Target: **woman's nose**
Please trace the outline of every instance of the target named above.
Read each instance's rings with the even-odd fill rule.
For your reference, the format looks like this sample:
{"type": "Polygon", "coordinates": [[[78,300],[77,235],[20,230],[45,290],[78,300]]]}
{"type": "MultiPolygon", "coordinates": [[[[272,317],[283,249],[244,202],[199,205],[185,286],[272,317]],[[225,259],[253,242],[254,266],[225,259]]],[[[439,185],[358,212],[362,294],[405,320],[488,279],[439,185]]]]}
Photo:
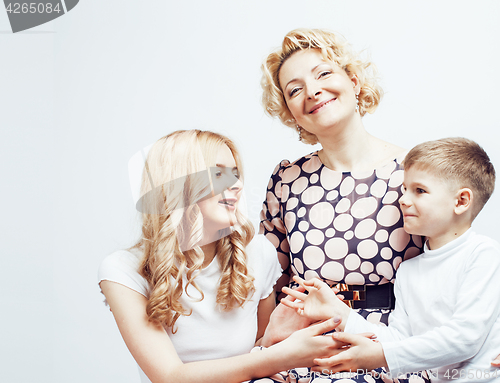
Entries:
{"type": "Polygon", "coordinates": [[[316,84],[312,83],[307,86],[307,95],[309,99],[314,99],[320,96],[321,94],[321,88],[316,84]]]}

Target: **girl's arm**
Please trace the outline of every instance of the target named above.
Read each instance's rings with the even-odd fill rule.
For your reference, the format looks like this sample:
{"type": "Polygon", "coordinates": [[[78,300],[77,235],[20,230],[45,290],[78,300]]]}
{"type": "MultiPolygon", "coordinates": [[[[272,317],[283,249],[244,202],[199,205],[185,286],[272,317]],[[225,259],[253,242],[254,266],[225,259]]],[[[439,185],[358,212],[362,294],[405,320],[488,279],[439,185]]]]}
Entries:
{"type": "Polygon", "coordinates": [[[310,366],[314,365],[314,359],[328,356],[333,354],[343,345],[329,336],[322,336],[325,332],[333,330],[337,325],[333,320],[326,321],[295,333],[285,341],[263,350],[238,356],[222,359],[187,363],[183,363],[178,356],[168,335],[161,325],[154,324],[148,320],[146,313],[147,299],[140,294],[120,284],[104,280],[100,283],[101,288],[112,311],[121,334],[132,355],[141,368],[153,383],[182,382],[198,382],[202,380],[207,383],[240,382],[254,378],[270,376],[280,371],[292,368],[310,366]]]}

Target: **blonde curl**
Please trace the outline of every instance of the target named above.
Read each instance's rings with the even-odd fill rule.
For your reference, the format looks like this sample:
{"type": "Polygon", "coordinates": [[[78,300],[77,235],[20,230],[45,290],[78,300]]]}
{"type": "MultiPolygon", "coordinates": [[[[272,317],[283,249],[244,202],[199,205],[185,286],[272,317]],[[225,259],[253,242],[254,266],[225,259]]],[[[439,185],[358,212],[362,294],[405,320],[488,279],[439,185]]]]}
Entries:
{"type": "MultiPolygon", "coordinates": [[[[242,177],[242,164],[235,146],[227,137],[208,131],[192,130],[190,131],[177,131],[158,140],[149,152],[142,181],[142,192],[153,196],[144,203],[152,206],[143,206],[143,214],[142,237],[134,247],[142,249],[144,256],[139,270],[151,287],[146,310],[149,320],[169,327],[175,332],[175,324],[180,315],[187,316],[192,313],[185,309],[180,300],[183,293],[187,294],[188,285],[192,285],[201,295],[200,300],[204,299],[203,292],[196,283],[196,278],[202,269],[204,258],[203,250],[197,245],[203,237],[203,217],[196,202],[207,192],[207,185],[195,175],[215,164],[215,157],[218,150],[225,144],[231,151],[242,177]],[[169,182],[184,177],[182,182],[169,182]],[[153,188],[150,183],[163,186],[153,188]]],[[[237,212],[235,226],[220,234],[219,239],[216,243],[216,253],[222,274],[217,294],[217,303],[225,312],[244,304],[254,290],[253,278],[249,273],[245,248],[254,236],[254,226],[241,214],[237,212]]]]}

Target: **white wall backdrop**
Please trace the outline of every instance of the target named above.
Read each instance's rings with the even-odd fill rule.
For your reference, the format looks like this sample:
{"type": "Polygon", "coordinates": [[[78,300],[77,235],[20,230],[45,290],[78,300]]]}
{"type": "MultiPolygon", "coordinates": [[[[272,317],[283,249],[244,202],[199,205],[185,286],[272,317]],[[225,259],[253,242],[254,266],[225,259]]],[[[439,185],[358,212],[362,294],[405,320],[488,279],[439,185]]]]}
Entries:
{"type": "MultiPolygon", "coordinates": [[[[280,0],[222,1],[82,0],[69,14],[26,32],[11,34],[6,13],[0,8],[0,159],[1,163],[0,332],[0,381],[7,383],[137,383],[138,371],[120,336],[110,312],[104,306],[95,278],[99,263],[109,252],[132,245],[139,229],[128,183],[127,162],[134,153],[172,130],[195,128],[215,130],[233,138],[243,153],[247,173],[246,192],[250,214],[256,219],[268,179],[275,165],[283,158],[293,160],[315,149],[298,143],[295,133],[264,115],[260,102],[260,63],[270,50],[279,45],[285,33],[297,27],[321,27],[341,32],[359,50],[366,49],[378,66],[386,94],[377,112],[364,118],[366,128],[375,135],[408,148],[422,141],[449,136],[466,136],[483,144],[500,173],[499,73],[500,4],[497,0],[461,1],[280,0]]],[[[498,218],[500,199],[498,190],[474,224],[477,231],[499,239],[498,218]]]]}

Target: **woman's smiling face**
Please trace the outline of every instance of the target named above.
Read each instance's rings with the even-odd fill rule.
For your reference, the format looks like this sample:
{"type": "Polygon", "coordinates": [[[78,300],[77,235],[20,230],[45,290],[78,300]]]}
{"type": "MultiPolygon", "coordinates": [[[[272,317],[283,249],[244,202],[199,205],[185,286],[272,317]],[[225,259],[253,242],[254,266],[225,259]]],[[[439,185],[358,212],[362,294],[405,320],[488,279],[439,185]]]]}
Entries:
{"type": "Polygon", "coordinates": [[[286,103],[298,125],[320,137],[331,127],[343,122],[347,122],[356,115],[356,96],[359,92],[360,88],[358,79],[355,75],[349,76],[344,69],[334,62],[325,60],[319,49],[307,49],[293,53],[283,64],[279,73],[279,79],[286,103]]]}

